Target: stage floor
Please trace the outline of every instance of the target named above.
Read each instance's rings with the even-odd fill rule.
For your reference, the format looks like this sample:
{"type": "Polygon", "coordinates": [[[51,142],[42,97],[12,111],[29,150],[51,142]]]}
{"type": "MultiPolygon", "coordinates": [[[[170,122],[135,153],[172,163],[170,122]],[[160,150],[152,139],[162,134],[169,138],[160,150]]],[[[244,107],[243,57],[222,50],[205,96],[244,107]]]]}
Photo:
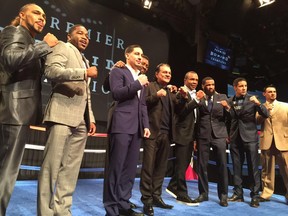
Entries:
{"type": "MultiPolygon", "coordinates": [[[[167,185],[170,179],[166,178],[163,185],[163,192],[162,196],[163,200],[169,204],[174,205],[174,209],[168,210],[154,207],[154,216],[182,216],[191,215],[195,216],[199,215],[208,216],[225,216],[262,215],[260,216],[276,215],[280,216],[288,215],[284,196],[277,195],[273,195],[270,202],[260,203],[260,208],[253,208],[249,206],[250,199],[248,190],[245,190],[245,202],[229,203],[229,207],[220,207],[217,195],[217,188],[215,183],[209,183],[209,201],[201,203],[198,207],[190,207],[179,203],[165,191],[167,185]]],[[[103,179],[79,179],[77,185],[73,198],[72,212],[73,216],[105,216],[105,211],[102,202],[103,179]]],[[[37,181],[25,180],[17,181],[7,212],[6,216],[36,216],[37,183],[37,181]]],[[[140,200],[141,195],[139,189],[139,179],[136,178],[131,201],[139,207],[135,211],[142,211],[142,204],[140,200]]],[[[192,198],[196,198],[198,195],[197,181],[187,181],[189,194],[192,198]]],[[[232,192],[232,187],[229,187],[229,197],[232,192]]]]}

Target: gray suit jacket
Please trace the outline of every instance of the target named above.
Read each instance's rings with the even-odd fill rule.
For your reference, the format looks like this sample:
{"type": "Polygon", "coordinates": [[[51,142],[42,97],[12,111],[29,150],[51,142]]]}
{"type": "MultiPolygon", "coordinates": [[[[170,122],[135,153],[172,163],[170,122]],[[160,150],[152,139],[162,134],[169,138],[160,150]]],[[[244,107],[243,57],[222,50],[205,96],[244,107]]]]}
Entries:
{"type": "MultiPolygon", "coordinates": [[[[45,76],[51,81],[52,87],[52,92],[44,114],[44,122],[54,122],[74,127],[78,126],[80,122],[84,119],[84,115],[88,117],[85,119],[87,127],[90,122],[95,122],[94,116],[91,107],[91,102],[89,84],[90,78],[87,83],[85,80],[85,75],[86,68],[81,54],[77,48],[69,42],[67,44],[61,41],[53,48],[53,52],[46,60],[45,76]]],[[[84,58],[86,64],[88,67],[88,61],[84,58]]]]}

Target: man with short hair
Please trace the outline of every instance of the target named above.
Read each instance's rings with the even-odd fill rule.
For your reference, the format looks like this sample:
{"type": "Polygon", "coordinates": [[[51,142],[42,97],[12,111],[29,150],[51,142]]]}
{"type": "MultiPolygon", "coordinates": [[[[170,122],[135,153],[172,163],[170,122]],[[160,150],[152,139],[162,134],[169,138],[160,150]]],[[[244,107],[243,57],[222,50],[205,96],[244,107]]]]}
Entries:
{"type": "Polygon", "coordinates": [[[264,118],[257,114],[257,121],[261,124],[260,141],[261,156],[262,168],[262,185],[263,189],[261,194],[259,198],[260,202],[269,201],[274,192],[275,178],[275,162],[278,164],[281,176],[282,176],[284,185],[286,189],[285,200],[288,205],[288,146],[287,142],[288,126],[288,104],[277,100],[277,93],[275,85],[269,85],[264,88],[263,94],[266,99],[264,106],[268,109],[270,113],[269,118],[264,118]]]}
{"type": "Polygon", "coordinates": [[[211,147],[216,157],[216,166],[218,170],[218,180],[217,189],[220,206],[227,207],[228,205],[227,199],[228,191],[228,175],[227,168],[226,143],[228,136],[226,125],[226,122],[229,114],[228,111],[230,108],[227,101],[227,95],[218,93],[215,90],[215,80],[211,77],[205,77],[202,81],[202,88],[206,95],[205,99],[200,100],[199,105],[199,113],[197,125],[197,135],[198,169],[198,183],[199,197],[194,201],[200,202],[207,201],[209,197],[208,172],[208,166],[210,151],[211,147]]]}
{"type": "Polygon", "coordinates": [[[46,15],[42,8],[35,4],[26,4],[21,8],[17,17],[12,21],[10,25],[4,28],[0,34],[0,51],[1,55],[0,60],[0,151],[0,216],[4,216],[12,193],[14,188],[23,156],[27,137],[29,133],[29,125],[41,124],[42,113],[41,92],[41,79],[45,58],[51,51],[51,47],[55,46],[58,42],[57,38],[48,32],[41,42],[35,43],[35,36],[41,33],[46,23],[46,15]]]}
{"type": "Polygon", "coordinates": [[[187,102],[183,108],[175,111],[175,133],[174,140],[175,144],[174,148],[175,156],[174,171],[170,181],[166,189],[167,192],[175,198],[179,202],[185,204],[189,206],[196,206],[200,205],[196,201],[191,199],[188,195],[188,191],[185,177],[187,167],[189,166],[191,159],[194,145],[195,137],[195,127],[198,110],[198,104],[200,99],[204,97],[205,93],[201,90],[196,93],[196,87],[197,87],[199,78],[197,73],[193,71],[190,71],[185,74],[184,81],[184,85],[182,89],[187,92],[187,102]]]}
{"type": "Polygon", "coordinates": [[[259,100],[254,96],[247,93],[247,80],[241,77],[234,80],[233,84],[235,95],[229,99],[231,121],[229,137],[230,135],[230,150],[233,166],[233,178],[234,182],[233,195],[227,200],[234,202],[236,201],[240,202],[244,201],[243,195],[242,178],[242,167],[246,156],[248,168],[248,175],[250,184],[250,196],[251,198],[250,207],[259,207],[259,202],[258,198],[260,189],[260,173],[258,167],[259,163],[258,144],[258,137],[256,119],[256,113],[258,113],[265,118],[269,117],[269,112],[265,106],[261,104],[259,100]]]}
{"type": "Polygon", "coordinates": [[[109,110],[108,121],[109,147],[107,150],[106,159],[104,184],[103,201],[107,216],[125,215],[130,216],[143,216],[143,214],[132,210],[129,200],[131,197],[131,193],[136,175],[137,165],[142,137],[147,138],[150,136],[149,124],[145,99],[145,94],[144,90],[149,83],[147,76],[144,74],[138,75],[142,67],[141,63],[143,52],[142,48],[138,45],[130,45],[125,49],[126,65],[122,68],[115,67],[111,69],[109,80],[112,96],[114,100],[113,105],[109,110]]]}
{"type": "Polygon", "coordinates": [[[83,26],[78,24],[71,27],[67,35],[67,44],[61,41],[53,49],[53,53],[47,57],[46,66],[44,74],[49,81],[51,81],[52,89],[49,102],[46,107],[43,121],[46,125],[47,133],[47,138],[45,146],[43,161],[39,175],[38,182],[38,195],[37,204],[38,216],[71,215],[72,197],[75,190],[81,163],[86,145],[87,135],[93,135],[96,131],[95,119],[92,111],[89,84],[91,78],[96,78],[98,73],[96,66],[89,67],[88,61],[83,54],[89,43],[89,38],[87,29],[83,26]]]}

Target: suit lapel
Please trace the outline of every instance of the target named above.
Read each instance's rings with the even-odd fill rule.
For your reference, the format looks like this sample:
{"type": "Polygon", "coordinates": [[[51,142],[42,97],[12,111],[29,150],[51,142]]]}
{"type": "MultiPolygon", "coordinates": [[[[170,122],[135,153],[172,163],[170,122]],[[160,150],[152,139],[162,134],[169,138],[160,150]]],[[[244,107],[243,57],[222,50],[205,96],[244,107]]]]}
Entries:
{"type": "Polygon", "coordinates": [[[72,50],[75,54],[77,58],[79,64],[81,68],[84,68],[84,63],[83,58],[79,50],[72,44],[68,42],[67,45],[68,43],[68,45],[72,50]]]}

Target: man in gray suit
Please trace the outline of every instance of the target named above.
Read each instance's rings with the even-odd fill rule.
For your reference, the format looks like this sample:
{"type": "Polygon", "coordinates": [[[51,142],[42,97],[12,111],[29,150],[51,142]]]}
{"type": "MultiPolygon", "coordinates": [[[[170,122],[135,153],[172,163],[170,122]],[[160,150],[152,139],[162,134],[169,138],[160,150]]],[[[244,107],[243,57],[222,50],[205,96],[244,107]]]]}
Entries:
{"type": "Polygon", "coordinates": [[[51,52],[51,48],[58,43],[57,38],[49,33],[44,37],[43,41],[36,43],[34,39],[37,34],[41,33],[46,23],[46,16],[42,8],[35,4],[26,4],[20,10],[18,15],[9,26],[5,27],[0,34],[0,132],[0,216],[4,216],[17,178],[25,147],[26,140],[29,133],[29,125],[34,124],[40,124],[42,114],[41,105],[41,79],[43,66],[42,63],[45,59],[45,56],[51,52]]]}
{"type": "Polygon", "coordinates": [[[71,215],[72,196],[75,189],[79,171],[85,147],[87,137],[87,133],[93,135],[96,131],[95,119],[92,112],[89,87],[90,77],[96,78],[97,74],[97,67],[89,67],[88,62],[85,58],[82,53],[85,50],[89,43],[88,31],[81,25],[75,25],[69,30],[67,43],[61,42],[53,48],[53,52],[47,59],[46,63],[45,76],[51,81],[52,87],[52,91],[51,96],[45,111],[44,120],[47,126],[47,132],[48,136],[44,152],[44,157],[39,176],[38,191],[38,215],[44,216],[63,215],[71,215]]]}

